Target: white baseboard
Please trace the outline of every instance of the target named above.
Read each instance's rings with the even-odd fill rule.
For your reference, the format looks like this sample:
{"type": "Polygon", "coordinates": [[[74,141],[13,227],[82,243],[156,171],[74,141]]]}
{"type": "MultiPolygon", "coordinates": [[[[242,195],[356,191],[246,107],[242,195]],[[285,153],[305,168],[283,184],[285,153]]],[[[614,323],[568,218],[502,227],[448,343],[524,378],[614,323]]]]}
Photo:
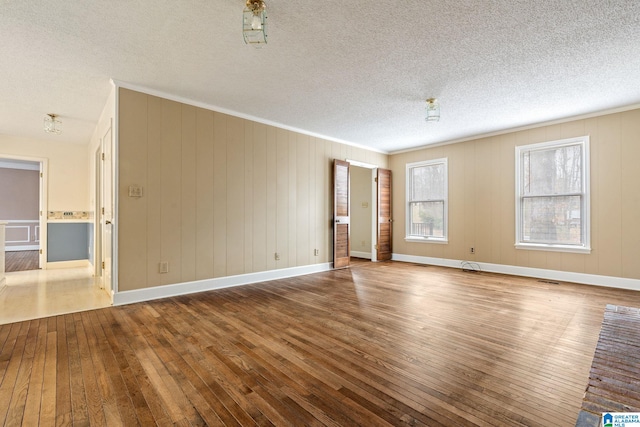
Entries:
{"type": "MultiPolygon", "coordinates": [[[[584,284],[640,291],[640,279],[635,279],[570,272],[526,267],[468,261],[479,266],[482,271],[512,275],[584,284]]],[[[463,260],[456,260],[398,254],[393,253],[391,260],[456,268],[462,268],[462,264],[463,260]]]]}
{"type": "Polygon", "coordinates": [[[174,284],[142,289],[116,292],[113,297],[113,305],[115,306],[193,293],[244,285],[298,276],[327,271],[332,270],[332,263],[325,263],[274,270],[231,276],[174,284]]]}
{"type": "Polygon", "coordinates": [[[5,252],[23,251],[27,251],[38,250],[40,249],[39,245],[21,245],[17,246],[5,246],[5,252]]]}
{"type": "Polygon", "coordinates": [[[351,251],[350,254],[350,256],[358,258],[369,259],[373,258],[372,257],[371,253],[365,252],[351,251]]]}
{"type": "Polygon", "coordinates": [[[89,260],[74,260],[70,261],[46,262],[46,269],[57,269],[74,268],[87,267],[91,267],[89,260]]]}

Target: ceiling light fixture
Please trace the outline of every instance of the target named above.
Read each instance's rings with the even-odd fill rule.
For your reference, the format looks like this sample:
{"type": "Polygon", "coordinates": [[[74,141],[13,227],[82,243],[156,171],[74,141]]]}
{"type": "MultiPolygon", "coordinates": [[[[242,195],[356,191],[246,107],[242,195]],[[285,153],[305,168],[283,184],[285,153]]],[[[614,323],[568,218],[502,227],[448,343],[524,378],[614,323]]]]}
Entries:
{"type": "Polygon", "coordinates": [[[247,0],[246,5],[243,11],[243,35],[245,43],[260,48],[267,43],[266,24],[266,3],[262,0],[247,0]]]}
{"type": "Polygon", "coordinates": [[[60,134],[62,131],[62,122],[57,118],[58,116],[54,114],[46,114],[44,118],[44,131],[48,133],[60,134]]]}
{"type": "Polygon", "coordinates": [[[426,106],[426,115],[425,120],[428,122],[435,122],[439,121],[440,117],[440,106],[436,98],[430,98],[426,100],[427,105],[426,106]]]}

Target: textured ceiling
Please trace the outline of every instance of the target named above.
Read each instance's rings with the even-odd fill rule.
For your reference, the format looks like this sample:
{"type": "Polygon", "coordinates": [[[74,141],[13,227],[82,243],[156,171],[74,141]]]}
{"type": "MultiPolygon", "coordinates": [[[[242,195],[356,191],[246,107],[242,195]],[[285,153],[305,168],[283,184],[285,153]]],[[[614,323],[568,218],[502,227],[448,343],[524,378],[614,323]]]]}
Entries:
{"type": "Polygon", "coordinates": [[[107,1],[70,0],[45,2],[0,0],[0,134],[87,143],[108,96],[111,78],[264,121],[387,152],[470,137],[537,123],[627,106],[640,103],[640,1],[550,0],[435,1],[427,0],[377,0],[369,3],[338,0],[267,0],[269,45],[260,50],[244,45],[241,32],[242,0],[117,0],[107,1]],[[46,135],[41,128],[44,113],[59,113],[65,130],[61,135],[46,135]],[[427,124],[424,120],[425,98],[438,97],[442,110],[440,122],[427,124]]]}

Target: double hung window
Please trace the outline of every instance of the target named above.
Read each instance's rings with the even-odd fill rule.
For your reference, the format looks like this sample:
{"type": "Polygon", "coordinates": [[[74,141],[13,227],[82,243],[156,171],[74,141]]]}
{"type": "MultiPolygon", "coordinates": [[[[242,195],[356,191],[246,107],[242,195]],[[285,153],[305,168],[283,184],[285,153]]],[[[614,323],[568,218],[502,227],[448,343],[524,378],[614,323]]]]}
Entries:
{"type": "Polygon", "coordinates": [[[533,249],[588,253],[590,249],[589,228],[589,137],[576,138],[516,147],[516,247],[522,249],[533,249]]]}
{"type": "Polygon", "coordinates": [[[406,240],[443,242],[447,242],[448,236],[447,230],[448,226],[447,216],[448,208],[448,183],[447,158],[406,164],[407,178],[407,221],[406,240]]]}

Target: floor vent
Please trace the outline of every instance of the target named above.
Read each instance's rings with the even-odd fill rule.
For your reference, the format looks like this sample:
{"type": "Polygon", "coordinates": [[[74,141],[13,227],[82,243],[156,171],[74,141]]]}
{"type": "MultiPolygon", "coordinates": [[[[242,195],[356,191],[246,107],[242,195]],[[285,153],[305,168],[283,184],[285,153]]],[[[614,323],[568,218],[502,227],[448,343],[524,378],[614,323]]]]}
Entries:
{"type": "Polygon", "coordinates": [[[559,285],[560,283],[560,282],[548,280],[538,280],[538,282],[550,284],[559,285]]]}

